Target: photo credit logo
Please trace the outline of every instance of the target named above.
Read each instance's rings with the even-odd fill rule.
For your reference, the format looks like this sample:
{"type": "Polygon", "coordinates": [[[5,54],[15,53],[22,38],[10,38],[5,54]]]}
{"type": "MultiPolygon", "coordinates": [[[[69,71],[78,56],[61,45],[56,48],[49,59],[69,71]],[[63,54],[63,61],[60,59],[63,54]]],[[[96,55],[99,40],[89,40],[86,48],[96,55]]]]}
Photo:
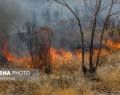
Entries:
{"type": "Polygon", "coordinates": [[[0,81],[4,80],[7,81],[35,81],[39,79],[39,74],[40,76],[39,71],[39,69],[0,69],[0,81]]]}

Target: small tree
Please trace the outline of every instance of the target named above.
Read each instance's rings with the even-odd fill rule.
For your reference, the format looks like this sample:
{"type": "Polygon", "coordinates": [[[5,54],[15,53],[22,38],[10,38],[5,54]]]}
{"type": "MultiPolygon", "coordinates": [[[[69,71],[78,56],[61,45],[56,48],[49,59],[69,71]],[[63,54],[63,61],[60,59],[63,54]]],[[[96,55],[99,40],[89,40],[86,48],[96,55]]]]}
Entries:
{"type": "MultiPolygon", "coordinates": [[[[47,32],[42,31],[41,29],[37,28],[35,22],[26,22],[23,28],[22,29],[21,31],[18,27],[16,27],[18,31],[19,35],[19,36],[23,41],[26,45],[26,47],[27,47],[31,57],[32,61],[31,69],[32,68],[37,68],[41,70],[41,69],[45,71],[48,75],[51,71],[51,66],[50,51],[50,34],[47,32]]],[[[50,30],[49,28],[46,29],[50,30]]]]}

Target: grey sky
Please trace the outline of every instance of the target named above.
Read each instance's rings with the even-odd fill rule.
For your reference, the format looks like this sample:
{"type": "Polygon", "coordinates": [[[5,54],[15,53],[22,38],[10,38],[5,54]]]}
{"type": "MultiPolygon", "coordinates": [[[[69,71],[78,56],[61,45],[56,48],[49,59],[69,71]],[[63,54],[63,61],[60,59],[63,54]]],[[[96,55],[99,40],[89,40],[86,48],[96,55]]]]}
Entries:
{"type": "MultiPolygon", "coordinates": [[[[0,9],[3,9],[4,11],[3,16],[5,12],[9,17],[12,17],[9,19],[13,19],[13,17],[15,21],[21,21],[21,22],[26,20],[31,17],[30,16],[33,11],[35,12],[37,16],[37,20],[38,24],[45,24],[45,19],[47,19],[47,16],[43,15],[43,13],[46,13],[47,8],[49,11],[50,20],[53,21],[55,20],[54,13],[58,11],[60,16],[61,12],[62,9],[62,14],[60,18],[64,19],[62,20],[68,19],[68,15],[71,19],[72,18],[74,17],[69,10],[65,7],[55,2],[50,6],[47,6],[54,0],[49,0],[49,1],[43,4],[46,0],[0,0],[0,9]]],[[[83,0],[66,0],[66,1],[71,8],[80,16],[83,16],[84,18],[85,12],[85,7],[82,5],[84,5],[82,1],[83,0]]],[[[104,5],[109,3],[112,0],[104,0],[103,2],[103,0],[101,1],[105,4],[104,5]]],[[[109,10],[105,10],[105,11],[101,13],[101,15],[105,15],[108,11],[109,10]]],[[[113,12],[119,9],[118,7],[114,7],[113,12]]],[[[88,5],[89,4],[89,0],[87,0],[88,5]]],[[[59,0],[61,1],[63,0],[59,0]]],[[[84,22],[86,22],[85,20],[84,22]]]]}

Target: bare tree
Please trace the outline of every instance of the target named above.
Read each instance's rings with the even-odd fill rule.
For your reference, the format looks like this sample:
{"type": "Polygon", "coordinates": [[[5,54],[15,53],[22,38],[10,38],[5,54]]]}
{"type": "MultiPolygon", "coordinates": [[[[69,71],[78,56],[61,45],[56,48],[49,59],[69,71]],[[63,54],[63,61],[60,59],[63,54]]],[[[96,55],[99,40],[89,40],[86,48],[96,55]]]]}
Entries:
{"type": "MultiPolygon", "coordinates": [[[[32,22],[26,22],[23,28],[22,29],[22,30],[17,27],[16,27],[18,31],[19,35],[19,36],[23,41],[26,45],[27,49],[28,48],[32,61],[31,68],[37,68],[41,70],[41,69],[45,71],[48,75],[51,71],[51,65],[50,50],[50,36],[49,32],[44,32],[43,29],[37,28],[36,25],[35,20],[34,18],[32,22]]],[[[44,28],[47,29],[46,31],[51,29],[48,28],[44,28]]]]}
{"type": "Polygon", "coordinates": [[[84,34],[83,32],[81,19],[74,11],[65,0],[54,0],[54,1],[63,6],[64,6],[70,10],[70,12],[74,15],[76,19],[74,21],[72,18],[72,22],[73,20],[79,27],[81,39],[82,53],[82,68],[85,76],[94,76],[95,72],[96,72],[99,61],[101,51],[102,47],[102,42],[106,26],[108,21],[111,16],[115,16],[119,14],[120,12],[119,10],[113,11],[112,11],[115,5],[116,7],[120,6],[118,5],[120,2],[117,0],[109,0],[105,5],[103,0],[82,0],[84,4],[85,12],[85,16],[90,20],[86,20],[89,21],[91,24],[91,35],[89,49],[89,68],[85,68],[87,67],[83,64],[85,64],[85,60],[84,56],[85,48],[84,50],[85,46],[84,43],[85,39],[84,38],[84,34]],[[101,25],[101,34],[99,44],[99,49],[98,54],[96,60],[95,64],[93,61],[94,49],[94,40],[97,27],[99,27],[100,23],[101,25]],[[104,10],[107,10],[107,13],[105,13],[105,19],[102,21],[101,22],[98,18],[100,13],[101,14],[104,10]]]}

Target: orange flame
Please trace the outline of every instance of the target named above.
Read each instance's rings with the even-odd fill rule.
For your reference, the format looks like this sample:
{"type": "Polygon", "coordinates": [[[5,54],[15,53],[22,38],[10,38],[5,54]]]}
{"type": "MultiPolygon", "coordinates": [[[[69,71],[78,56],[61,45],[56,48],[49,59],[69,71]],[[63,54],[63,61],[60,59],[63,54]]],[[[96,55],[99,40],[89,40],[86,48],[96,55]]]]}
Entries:
{"type": "Polygon", "coordinates": [[[20,63],[27,62],[31,61],[31,60],[30,56],[22,58],[15,58],[13,55],[13,53],[8,51],[7,48],[7,43],[4,43],[4,46],[2,50],[3,54],[6,58],[8,61],[16,63],[20,63]]]}
{"type": "Polygon", "coordinates": [[[106,47],[107,46],[110,48],[115,48],[119,49],[120,47],[120,43],[117,43],[112,41],[108,39],[106,43],[106,47]]]}
{"type": "Polygon", "coordinates": [[[63,64],[61,63],[66,64],[70,63],[70,61],[74,58],[71,52],[67,52],[62,49],[58,50],[54,49],[56,48],[51,47],[50,49],[51,61],[52,65],[57,66],[55,67],[59,67],[61,65],[63,64]]]}
{"type": "Polygon", "coordinates": [[[75,53],[77,57],[81,57],[82,56],[82,52],[79,50],[74,50],[75,53]]]}
{"type": "MultiPolygon", "coordinates": [[[[81,60],[82,54],[80,50],[75,50],[74,52],[76,56],[73,55],[73,53],[66,51],[62,50],[64,49],[56,50],[55,48],[51,47],[50,48],[51,64],[56,67],[60,67],[61,65],[66,64],[72,63],[72,61],[77,59],[77,57],[80,61],[81,60]]],[[[8,61],[15,63],[25,63],[30,62],[32,61],[31,56],[29,56],[21,58],[15,58],[13,53],[8,51],[7,48],[7,43],[4,43],[3,49],[2,50],[3,54],[6,58],[8,61]]],[[[112,48],[120,48],[120,43],[115,43],[110,40],[107,40],[106,44],[104,43],[107,47],[112,48]]],[[[101,56],[105,55],[109,53],[109,51],[105,49],[102,49],[101,52],[100,56],[101,56]]],[[[95,59],[99,51],[98,49],[94,49],[94,56],[93,56],[95,59]]],[[[89,57],[89,51],[85,53],[85,57],[87,61],[89,57]]],[[[73,62],[77,64],[79,62],[73,62]]],[[[29,64],[27,67],[30,68],[29,64]]]]}

